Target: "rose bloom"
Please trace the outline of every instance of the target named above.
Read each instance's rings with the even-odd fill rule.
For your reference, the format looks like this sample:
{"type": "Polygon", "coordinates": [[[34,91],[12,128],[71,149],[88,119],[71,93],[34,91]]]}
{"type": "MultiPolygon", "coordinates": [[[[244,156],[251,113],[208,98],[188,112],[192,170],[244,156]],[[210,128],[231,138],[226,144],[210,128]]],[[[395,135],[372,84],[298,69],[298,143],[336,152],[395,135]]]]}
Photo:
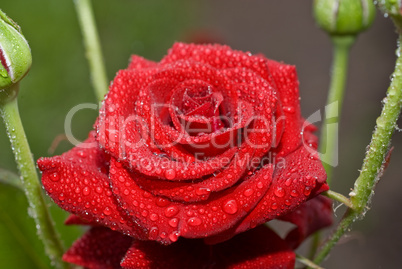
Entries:
{"type": "Polygon", "coordinates": [[[95,128],[86,141],[61,156],[42,158],[38,161],[44,187],[51,198],[62,208],[72,214],[66,223],[92,226],[87,233],[72,246],[64,256],[64,260],[89,268],[293,268],[295,263],[294,249],[310,234],[331,224],[331,204],[328,199],[317,195],[328,189],[325,172],[317,154],[317,138],[313,133],[316,129],[301,117],[299,101],[298,82],[295,67],[219,45],[200,45],[177,43],[158,64],[134,55],[128,69],[119,71],[103,103],[95,128]],[[264,224],[273,218],[293,223],[297,226],[283,239],[264,224]]]}

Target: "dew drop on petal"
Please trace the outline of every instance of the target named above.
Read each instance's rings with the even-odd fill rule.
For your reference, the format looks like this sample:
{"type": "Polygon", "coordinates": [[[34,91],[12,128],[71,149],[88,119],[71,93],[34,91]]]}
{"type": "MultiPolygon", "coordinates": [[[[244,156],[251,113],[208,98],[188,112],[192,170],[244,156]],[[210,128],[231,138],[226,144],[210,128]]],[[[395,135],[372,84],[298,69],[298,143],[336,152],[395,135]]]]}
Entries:
{"type": "Polygon", "coordinates": [[[173,233],[169,235],[169,239],[173,242],[176,242],[178,240],[179,234],[177,232],[173,232],[173,233]]]}
{"type": "Polygon", "coordinates": [[[159,233],[159,231],[157,227],[152,227],[149,232],[149,239],[151,240],[155,240],[157,237],[159,233]]]}
{"type": "Polygon", "coordinates": [[[52,181],[56,182],[60,180],[60,177],[58,173],[56,172],[54,173],[50,176],[50,177],[52,181]]]}
{"type": "Polygon", "coordinates": [[[235,214],[238,210],[238,206],[236,201],[234,200],[230,200],[228,201],[223,205],[223,209],[226,213],[231,214],[235,214]]]}
{"type": "Polygon", "coordinates": [[[111,215],[112,212],[111,211],[109,207],[105,207],[104,211],[103,212],[104,214],[108,216],[111,215]]]}
{"type": "Polygon", "coordinates": [[[292,190],[291,192],[291,196],[296,197],[298,196],[298,194],[296,190],[292,190]]]}
{"type": "Polygon", "coordinates": [[[83,194],[84,196],[88,196],[90,193],[90,189],[87,187],[86,186],[83,190],[83,194]]]}
{"type": "Polygon", "coordinates": [[[165,216],[170,218],[171,217],[175,216],[179,211],[179,209],[175,206],[171,206],[167,208],[166,208],[165,212],[165,216]]]}
{"type": "Polygon", "coordinates": [[[208,188],[201,187],[197,189],[196,190],[196,194],[200,196],[205,195],[207,195],[212,191],[208,188]]]}
{"type": "Polygon", "coordinates": [[[175,178],[176,177],[176,173],[173,169],[169,169],[165,171],[165,176],[167,179],[171,179],[170,180],[175,178]]]}
{"type": "Polygon", "coordinates": [[[172,218],[174,219],[169,220],[169,222],[168,222],[171,227],[176,228],[178,226],[178,222],[179,222],[177,218],[172,218]]]}
{"type": "Polygon", "coordinates": [[[167,200],[162,198],[158,198],[156,201],[157,206],[162,207],[163,207],[167,206],[170,202],[167,200]]]}
{"type": "Polygon", "coordinates": [[[285,193],[282,187],[279,187],[275,189],[274,194],[278,197],[283,197],[285,193]]]}
{"type": "Polygon", "coordinates": [[[253,193],[254,192],[253,189],[247,189],[244,191],[244,194],[246,197],[250,197],[253,193]]]}
{"type": "Polygon", "coordinates": [[[307,186],[306,186],[304,190],[304,194],[305,196],[309,196],[312,190],[311,187],[307,186]]]}
{"type": "Polygon", "coordinates": [[[188,220],[188,224],[191,226],[197,226],[201,225],[202,222],[200,218],[196,217],[193,217],[188,220]]]}
{"type": "Polygon", "coordinates": [[[156,221],[158,219],[158,215],[154,213],[150,215],[150,219],[153,221],[156,221]]]}

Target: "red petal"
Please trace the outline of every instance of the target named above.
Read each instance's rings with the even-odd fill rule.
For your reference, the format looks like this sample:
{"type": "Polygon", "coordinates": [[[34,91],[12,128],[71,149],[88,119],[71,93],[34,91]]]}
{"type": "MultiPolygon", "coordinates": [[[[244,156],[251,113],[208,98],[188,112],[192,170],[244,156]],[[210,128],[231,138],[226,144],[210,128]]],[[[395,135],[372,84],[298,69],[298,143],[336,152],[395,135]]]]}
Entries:
{"type": "Polygon", "coordinates": [[[71,215],[65,220],[64,224],[67,225],[87,225],[96,226],[99,224],[94,221],[89,220],[91,219],[87,219],[87,220],[83,218],[73,214],[69,214],[71,215]]]}
{"type": "Polygon", "coordinates": [[[294,249],[298,247],[303,241],[307,237],[317,231],[328,226],[332,225],[333,220],[332,205],[332,201],[328,198],[322,196],[318,196],[303,204],[292,212],[281,217],[279,219],[293,223],[298,226],[290,232],[286,237],[286,241],[288,242],[289,246],[294,249]]]}
{"type": "MultiPolygon", "coordinates": [[[[128,117],[133,117],[134,113],[134,104],[138,99],[140,90],[152,81],[152,75],[156,71],[153,69],[135,69],[133,70],[123,70],[119,71],[111,86],[102,106],[97,124],[97,130],[98,132],[97,139],[102,147],[113,156],[119,157],[122,153],[122,145],[121,143],[127,140],[122,132],[126,126],[128,117]]],[[[134,132],[134,141],[137,135],[142,135],[134,132]]],[[[131,118],[131,123],[135,120],[131,118]]]]}
{"type": "Polygon", "coordinates": [[[268,60],[268,66],[274,80],[282,106],[283,112],[283,117],[276,120],[282,121],[285,125],[279,145],[275,151],[278,152],[278,156],[285,156],[300,146],[301,140],[301,131],[300,133],[301,125],[301,118],[299,96],[299,90],[298,88],[299,84],[295,67],[281,63],[272,60],[268,60]]]}
{"type": "Polygon", "coordinates": [[[50,158],[42,158],[38,160],[38,164],[39,168],[42,172],[42,182],[48,194],[61,208],[74,214],[85,220],[98,223],[131,235],[140,238],[144,237],[142,229],[127,216],[117,204],[113,196],[109,186],[109,181],[107,173],[107,163],[103,152],[99,149],[94,137],[95,132],[91,132],[88,139],[82,144],[74,148],[63,155],[50,158]]]}
{"type": "Polygon", "coordinates": [[[236,233],[244,231],[282,215],[294,209],[307,200],[318,194],[318,190],[323,191],[329,189],[325,182],[326,178],[326,174],[321,162],[316,156],[313,149],[302,146],[295,151],[276,163],[276,167],[273,180],[269,190],[253,211],[247,216],[237,228],[236,233]]]}
{"type": "Polygon", "coordinates": [[[266,59],[258,56],[252,56],[251,53],[234,50],[227,46],[220,45],[216,44],[212,45],[200,45],[179,43],[175,43],[172,48],[168,51],[168,55],[163,58],[160,63],[164,65],[181,60],[194,60],[194,61],[206,64],[218,69],[238,68],[240,69],[244,68],[249,69],[259,74],[261,77],[266,78],[270,75],[267,66],[266,59]]]}
{"type": "MultiPolygon", "coordinates": [[[[212,193],[224,190],[231,187],[239,181],[242,177],[247,168],[249,168],[249,162],[252,158],[254,151],[251,147],[245,147],[238,152],[232,159],[226,158],[230,162],[224,169],[224,170],[203,180],[199,180],[195,182],[191,181],[186,181],[174,182],[170,181],[153,179],[136,173],[132,173],[132,177],[141,188],[157,196],[161,196],[173,201],[198,202],[198,201],[207,200],[212,193]]],[[[194,170],[190,172],[195,176],[197,176],[194,170]]],[[[218,168],[217,163],[212,167],[218,168]]],[[[221,160],[225,160],[223,156],[221,160]]]]}
{"type": "Polygon", "coordinates": [[[106,228],[100,227],[92,228],[86,233],[77,241],[73,245],[63,256],[63,260],[67,262],[76,264],[91,269],[120,269],[120,263],[122,259],[132,243],[132,238],[106,228]]]}
{"type": "Polygon", "coordinates": [[[153,242],[144,242],[136,241],[130,248],[121,264],[124,269],[140,268],[144,269],[157,268],[169,269],[186,268],[200,269],[205,268],[240,269],[289,269],[294,268],[295,260],[295,255],[283,240],[268,228],[264,226],[261,226],[235,237],[229,241],[212,246],[203,244],[202,240],[182,240],[170,246],[161,246],[153,242]]]}
{"type": "Polygon", "coordinates": [[[140,56],[136,55],[132,55],[131,58],[130,63],[128,67],[128,69],[136,69],[153,68],[158,66],[158,64],[156,62],[148,60],[140,56]]]}
{"type": "Polygon", "coordinates": [[[179,236],[190,238],[201,238],[218,233],[231,228],[242,218],[252,210],[264,194],[270,185],[272,172],[272,166],[268,165],[261,169],[254,175],[237,186],[227,190],[218,193],[205,202],[193,204],[186,204],[175,202],[169,202],[153,195],[139,188],[126,169],[121,166],[115,159],[111,159],[111,168],[114,172],[110,177],[113,191],[121,205],[124,208],[130,213],[139,225],[148,231],[150,240],[156,240],[166,243],[175,242],[179,236]]]}

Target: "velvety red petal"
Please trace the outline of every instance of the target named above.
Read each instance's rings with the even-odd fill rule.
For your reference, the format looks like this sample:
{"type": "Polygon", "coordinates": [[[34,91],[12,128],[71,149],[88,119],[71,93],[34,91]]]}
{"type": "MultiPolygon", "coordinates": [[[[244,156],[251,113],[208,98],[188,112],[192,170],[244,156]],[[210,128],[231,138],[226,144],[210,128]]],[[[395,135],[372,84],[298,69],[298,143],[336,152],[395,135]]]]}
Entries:
{"type": "Polygon", "coordinates": [[[277,162],[272,183],[266,194],[256,207],[242,222],[237,228],[236,233],[244,231],[285,214],[291,211],[307,200],[318,194],[318,190],[323,191],[329,189],[325,182],[326,178],[326,174],[321,162],[313,149],[302,146],[295,151],[283,158],[277,162]]]}
{"type": "Polygon", "coordinates": [[[301,117],[299,97],[299,82],[297,76],[296,69],[294,66],[288,65],[271,60],[267,60],[268,66],[276,86],[282,107],[283,112],[283,116],[277,119],[277,121],[281,121],[285,126],[277,149],[275,149],[279,156],[285,156],[300,146],[301,142],[301,117]]]}
{"type": "Polygon", "coordinates": [[[144,238],[143,230],[127,216],[123,210],[119,207],[110,190],[107,172],[107,161],[104,154],[99,148],[97,143],[94,138],[95,132],[91,132],[88,139],[82,144],[63,154],[63,155],[50,158],[42,158],[38,160],[38,164],[39,168],[42,172],[42,182],[48,194],[61,208],[74,214],[87,221],[95,222],[138,238],[144,238]]]}
{"type": "Polygon", "coordinates": [[[276,131],[276,123],[278,120],[274,117],[278,106],[277,94],[272,81],[264,79],[254,72],[247,70],[228,69],[222,71],[226,76],[236,83],[238,96],[242,100],[253,105],[254,109],[254,113],[252,119],[254,125],[246,127],[246,132],[244,141],[256,149],[255,153],[258,158],[272,147],[273,143],[272,139],[275,138],[276,140],[280,139],[274,131],[276,131]]]}
{"type": "Polygon", "coordinates": [[[293,223],[298,227],[289,232],[285,239],[288,243],[293,249],[297,248],[303,241],[306,238],[310,235],[319,230],[332,225],[333,219],[332,201],[328,197],[318,196],[306,202],[292,212],[281,217],[279,219],[293,223]]]}
{"type": "MultiPolygon", "coordinates": [[[[126,124],[136,122],[134,110],[134,105],[138,98],[140,90],[152,81],[152,75],[157,71],[147,68],[149,69],[141,69],[123,70],[119,71],[111,86],[102,106],[97,123],[97,139],[102,147],[113,156],[117,157],[121,156],[124,145],[124,142],[129,139],[123,136],[125,128],[129,128],[126,124]]],[[[141,129],[136,132],[133,131],[132,136],[130,139],[136,141],[137,136],[141,137],[141,129]]]]}
{"type": "MultiPolygon", "coordinates": [[[[252,159],[254,151],[251,146],[245,146],[236,153],[233,158],[230,158],[222,156],[221,163],[228,163],[221,172],[219,172],[205,179],[194,181],[185,181],[175,182],[163,180],[153,179],[136,173],[132,173],[132,177],[141,188],[157,196],[161,196],[173,201],[196,202],[204,200],[207,200],[212,193],[224,190],[232,186],[241,179],[247,169],[250,169],[250,160],[252,159]]],[[[216,163],[210,162],[216,170],[219,170],[219,162],[216,163]]],[[[196,171],[191,171],[192,176],[197,176],[196,171]]]]}
{"type": "Polygon", "coordinates": [[[93,221],[90,219],[85,219],[76,215],[72,214],[70,214],[70,216],[65,220],[64,224],[67,225],[85,225],[98,226],[99,224],[97,222],[93,221]]]}
{"type": "Polygon", "coordinates": [[[239,235],[228,241],[217,245],[206,245],[200,240],[181,240],[174,244],[169,246],[161,246],[153,242],[144,242],[136,241],[130,248],[122,262],[121,266],[125,269],[141,268],[142,269],[166,269],[189,268],[200,269],[209,268],[232,269],[289,269],[294,268],[295,260],[295,255],[283,240],[267,227],[263,226],[259,227],[239,235]]]}
{"type": "Polygon", "coordinates": [[[121,207],[126,209],[139,225],[148,231],[149,239],[160,241],[166,244],[176,241],[179,235],[186,238],[201,238],[218,233],[231,228],[246,215],[251,211],[258,202],[264,195],[270,184],[273,170],[271,165],[268,165],[246,180],[237,186],[210,196],[208,200],[200,203],[192,204],[173,202],[155,196],[139,187],[126,169],[119,164],[116,160],[111,159],[111,170],[114,170],[110,177],[113,192],[120,203],[121,207]]]}
{"type": "Polygon", "coordinates": [[[64,261],[82,266],[89,269],[121,269],[120,263],[122,259],[132,243],[133,239],[118,232],[113,231],[107,228],[101,227],[96,227],[91,229],[87,232],[78,240],[72,246],[63,256],[64,261]]]}
{"type": "Polygon", "coordinates": [[[130,65],[129,63],[128,69],[139,69],[150,68],[154,68],[158,66],[158,65],[156,62],[149,60],[137,55],[132,55],[130,61],[130,65]]]}
{"type": "Polygon", "coordinates": [[[175,43],[172,48],[168,51],[168,55],[163,58],[159,64],[164,65],[169,64],[181,60],[194,60],[194,61],[206,64],[218,69],[238,68],[240,69],[245,68],[257,73],[263,78],[267,78],[269,75],[266,59],[256,56],[251,55],[251,53],[234,50],[227,46],[215,44],[213,45],[199,45],[193,44],[175,43]]]}

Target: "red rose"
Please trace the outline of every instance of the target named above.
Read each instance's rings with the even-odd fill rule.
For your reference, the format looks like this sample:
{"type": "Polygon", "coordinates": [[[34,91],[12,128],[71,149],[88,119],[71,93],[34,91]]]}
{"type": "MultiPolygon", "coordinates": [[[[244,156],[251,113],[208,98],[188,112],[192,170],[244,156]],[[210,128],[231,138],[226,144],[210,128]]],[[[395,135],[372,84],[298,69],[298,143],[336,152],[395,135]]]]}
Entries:
{"type": "MultiPolygon", "coordinates": [[[[293,267],[294,255],[290,249],[298,246],[301,241],[312,232],[330,224],[330,203],[321,197],[304,203],[329,187],[325,184],[326,174],[316,153],[317,139],[313,134],[315,128],[310,125],[302,129],[304,121],[300,114],[297,74],[294,67],[218,45],[189,45],[177,43],[158,64],[133,55],[129,68],[118,73],[103,104],[96,126],[97,132],[91,132],[87,141],[61,156],[39,159],[38,164],[43,173],[42,180],[48,193],[59,206],[75,215],[68,222],[109,228],[94,227],[65,255],[65,259],[92,268],[101,268],[100,262],[107,262],[118,268],[122,258],[126,255],[121,264],[125,268],[138,268],[138,264],[171,256],[185,268],[190,247],[198,250],[200,261],[208,262],[208,252],[203,241],[188,238],[198,238],[209,244],[217,244],[214,249],[223,256],[229,253],[237,255],[236,265],[255,259],[267,262],[261,268],[276,268],[274,260],[286,268],[293,267]],[[274,218],[280,218],[295,223],[298,227],[288,235],[286,243],[267,228],[260,227],[224,242],[239,233],[249,230],[274,218]],[[177,241],[181,237],[186,238],[168,247],[137,240],[153,240],[166,244],[177,241]],[[251,243],[259,247],[249,249],[251,243]],[[282,258],[271,256],[284,254],[282,258]],[[263,242],[255,243],[260,237],[263,242]]],[[[229,261],[219,260],[220,268],[234,268],[229,261]]],[[[156,263],[159,267],[164,268],[163,263],[156,263]]]]}

